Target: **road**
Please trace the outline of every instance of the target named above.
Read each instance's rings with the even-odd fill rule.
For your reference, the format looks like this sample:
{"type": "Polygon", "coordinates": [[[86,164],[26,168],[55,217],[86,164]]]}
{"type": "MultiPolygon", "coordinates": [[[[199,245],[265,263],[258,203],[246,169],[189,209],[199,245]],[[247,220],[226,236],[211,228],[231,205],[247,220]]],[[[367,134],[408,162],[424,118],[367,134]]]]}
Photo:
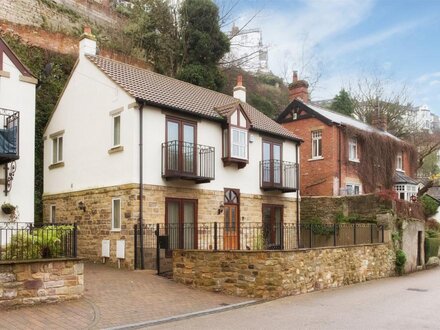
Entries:
{"type": "Polygon", "coordinates": [[[154,326],[149,329],[281,329],[431,329],[440,329],[440,267],[434,269],[411,274],[406,276],[373,281],[341,288],[284,298],[225,312],[212,314],[154,326]]]}

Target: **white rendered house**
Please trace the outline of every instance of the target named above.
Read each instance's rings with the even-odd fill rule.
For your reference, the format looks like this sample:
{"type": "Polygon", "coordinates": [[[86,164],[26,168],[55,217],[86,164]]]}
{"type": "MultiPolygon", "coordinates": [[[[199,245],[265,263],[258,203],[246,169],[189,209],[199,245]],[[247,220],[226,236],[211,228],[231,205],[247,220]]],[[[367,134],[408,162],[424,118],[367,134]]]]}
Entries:
{"type": "Polygon", "coordinates": [[[15,217],[0,211],[0,223],[8,223],[12,220],[18,222],[33,222],[34,216],[34,160],[35,138],[35,102],[37,81],[30,71],[19,59],[4,41],[0,37],[0,188],[0,205],[7,203],[16,206],[15,217]]]}
{"type": "MultiPolygon", "coordinates": [[[[241,223],[285,223],[296,224],[299,220],[298,164],[300,139],[245,102],[245,89],[240,80],[234,91],[235,98],[152,72],[96,55],[96,43],[90,33],[85,33],[80,44],[80,56],[62,95],[44,133],[44,213],[46,222],[77,222],[80,228],[78,246],[79,256],[97,260],[106,256],[115,262],[118,241],[125,245],[124,265],[130,268],[134,266],[133,225],[162,223],[190,225],[217,222],[234,229],[241,223]]],[[[232,229],[222,243],[232,249],[240,248],[232,229]]],[[[194,246],[194,237],[184,237],[178,243],[186,247],[194,246]]]]}

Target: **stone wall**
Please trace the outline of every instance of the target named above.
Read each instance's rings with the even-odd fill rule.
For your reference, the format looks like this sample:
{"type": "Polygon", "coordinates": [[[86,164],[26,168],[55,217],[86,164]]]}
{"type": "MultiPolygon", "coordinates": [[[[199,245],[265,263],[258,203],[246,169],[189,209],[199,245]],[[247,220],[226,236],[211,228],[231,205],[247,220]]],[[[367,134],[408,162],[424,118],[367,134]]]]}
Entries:
{"type": "MultiPolygon", "coordinates": [[[[124,185],[60,194],[43,196],[44,209],[43,216],[45,222],[49,221],[51,204],[56,206],[56,222],[63,223],[71,223],[76,222],[78,226],[78,256],[96,261],[101,260],[101,242],[105,239],[110,239],[110,262],[116,265],[116,240],[125,240],[126,247],[125,254],[126,258],[122,262],[123,267],[134,269],[134,225],[138,223],[139,215],[139,188],[137,184],[124,185]],[[112,198],[121,198],[122,222],[120,231],[111,231],[111,207],[112,198]],[[78,207],[80,200],[85,204],[86,210],[82,212],[78,207]]],[[[197,199],[197,223],[210,223],[215,222],[224,223],[224,214],[218,214],[219,205],[223,202],[223,191],[218,191],[167,186],[144,185],[144,205],[143,218],[145,224],[165,223],[165,198],[172,198],[197,199]]],[[[254,222],[262,223],[262,204],[275,204],[284,206],[284,223],[296,223],[296,199],[283,197],[278,194],[256,195],[240,194],[240,221],[244,223],[254,222]]],[[[155,241],[152,233],[144,242],[146,267],[155,268],[155,241]]],[[[294,238],[296,233],[291,233],[294,238]]]]}
{"type": "Polygon", "coordinates": [[[331,197],[302,197],[300,210],[302,223],[306,223],[315,217],[318,217],[325,222],[334,223],[335,220],[338,213],[341,213],[346,216],[354,215],[358,215],[365,219],[376,219],[377,214],[383,214],[389,212],[392,207],[391,202],[382,202],[375,194],[369,194],[367,195],[331,197]]]}
{"type": "Polygon", "coordinates": [[[237,296],[261,298],[274,298],[304,293],[387,277],[394,275],[395,253],[385,244],[375,244],[371,245],[289,251],[238,251],[222,252],[191,250],[174,250],[173,273],[174,280],[179,283],[209,291],[220,292],[237,296]]]}
{"type": "Polygon", "coordinates": [[[15,262],[8,262],[4,261],[0,262],[0,309],[10,307],[15,307],[25,305],[31,305],[43,303],[51,303],[83,297],[84,287],[84,266],[82,261],[78,259],[60,260],[47,260],[15,262]]]}

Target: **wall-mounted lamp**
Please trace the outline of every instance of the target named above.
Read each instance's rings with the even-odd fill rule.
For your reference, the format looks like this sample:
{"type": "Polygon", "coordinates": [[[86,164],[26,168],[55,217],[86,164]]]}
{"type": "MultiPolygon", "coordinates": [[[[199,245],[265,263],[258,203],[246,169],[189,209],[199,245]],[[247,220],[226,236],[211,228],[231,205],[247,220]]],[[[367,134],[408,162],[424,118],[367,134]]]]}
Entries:
{"type": "Polygon", "coordinates": [[[217,211],[219,216],[221,213],[223,213],[224,209],[224,204],[222,203],[221,202],[217,211]]]}
{"type": "Polygon", "coordinates": [[[80,201],[78,204],[78,208],[84,212],[86,211],[86,207],[83,201],[80,201]]]}

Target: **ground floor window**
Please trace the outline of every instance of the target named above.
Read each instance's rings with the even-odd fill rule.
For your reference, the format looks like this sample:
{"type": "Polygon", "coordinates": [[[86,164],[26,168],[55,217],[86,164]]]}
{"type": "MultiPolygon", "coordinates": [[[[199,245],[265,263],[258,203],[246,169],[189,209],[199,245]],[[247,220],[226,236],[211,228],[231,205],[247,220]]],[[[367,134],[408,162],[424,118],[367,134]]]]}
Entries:
{"type": "Polygon", "coordinates": [[[412,184],[397,184],[399,185],[395,185],[394,188],[396,191],[398,195],[398,198],[402,200],[411,201],[411,197],[417,195],[417,186],[412,184]]]}
{"type": "Polygon", "coordinates": [[[169,242],[169,250],[178,249],[197,249],[197,200],[172,198],[166,198],[165,221],[166,229],[169,242]]]}
{"type": "Polygon", "coordinates": [[[112,201],[112,231],[120,231],[121,229],[121,199],[117,198],[113,198],[112,201]]]}
{"type": "Polygon", "coordinates": [[[50,223],[56,223],[56,205],[50,205],[50,223]]]}
{"type": "Polygon", "coordinates": [[[347,195],[360,195],[362,193],[361,189],[361,185],[356,183],[347,183],[346,186],[347,195]]]}

